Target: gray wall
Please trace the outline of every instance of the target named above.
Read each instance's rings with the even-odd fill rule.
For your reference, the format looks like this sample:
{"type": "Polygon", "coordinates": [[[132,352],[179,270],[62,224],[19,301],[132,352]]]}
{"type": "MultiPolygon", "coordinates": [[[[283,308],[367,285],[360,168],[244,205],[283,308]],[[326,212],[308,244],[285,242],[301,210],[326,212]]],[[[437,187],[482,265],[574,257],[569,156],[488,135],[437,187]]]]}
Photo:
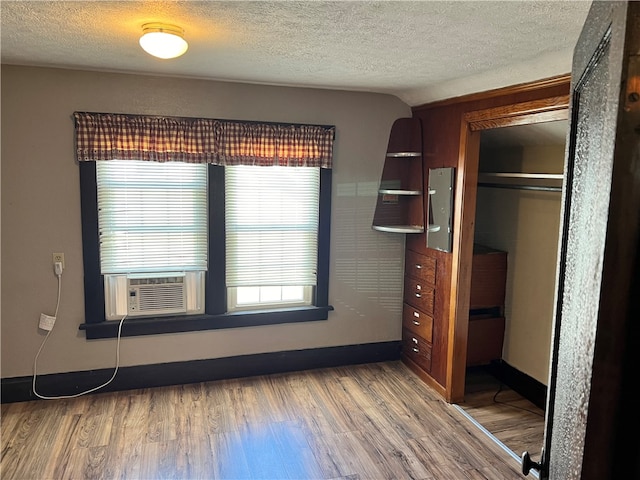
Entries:
{"type": "Polygon", "coordinates": [[[336,125],[334,157],[329,301],[335,308],[327,321],[122,338],[121,366],[128,366],[225,357],[250,354],[399,340],[401,336],[401,305],[404,235],[373,232],[371,224],[390,126],[396,118],[411,116],[410,108],[394,96],[366,93],[239,84],[210,81],[3,65],[1,89],[2,126],[1,225],[2,237],[1,378],[32,375],[34,357],[45,336],[38,328],[39,313],[55,314],[57,283],[52,267],[52,252],[64,252],[66,268],[62,277],[62,294],[56,325],[39,359],[38,374],[68,372],[113,367],[115,360],[116,339],[87,341],[77,326],[84,322],[82,249],[78,166],[74,157],[72,112],[88,111],[336,125]]]}

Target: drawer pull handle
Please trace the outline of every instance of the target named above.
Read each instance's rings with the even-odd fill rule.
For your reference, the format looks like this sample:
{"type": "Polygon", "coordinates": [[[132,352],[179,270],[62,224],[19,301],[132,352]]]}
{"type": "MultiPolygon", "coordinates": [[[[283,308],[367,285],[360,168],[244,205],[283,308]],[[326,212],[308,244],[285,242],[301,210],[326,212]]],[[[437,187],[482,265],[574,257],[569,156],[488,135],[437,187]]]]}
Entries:
{"type": "Polygon", "coordinates": [[[421,286],[420,284],[416,284],[416,290],[421,290],[421,286]]]}
{"type": "Polygon", "coordinates": [[[413,313],[414,317],[419,318],[419,313],[415,311],[413,313]]]}
{"type": "Polygon", "coordinates": [[[417,269],[421,269],[422,267],[422,265],[418,264],[416,264],[415,267],[417,269]]]}
{"type": "Polygon", "coordinates": [[[414,353],[419,353],[419,349],[414,347],[412,349],[414,353]]]}
{"type": "Polygon", "coordinates": [[[421,294],[420,293],[416,293],[415,296],[417,298],[421,298],[421,294]]]}
{"type": "Polygon", "coordinates": [[[418,340],[417,339],[412,337],[412,341],[416,344],[418,344],[418,340]]]}
{"type": "Polygon", "coordinates": [[[420,326],[420,322],[419,322],[415,320],[413,320],[413,324],[417,326],[420,326]]]}

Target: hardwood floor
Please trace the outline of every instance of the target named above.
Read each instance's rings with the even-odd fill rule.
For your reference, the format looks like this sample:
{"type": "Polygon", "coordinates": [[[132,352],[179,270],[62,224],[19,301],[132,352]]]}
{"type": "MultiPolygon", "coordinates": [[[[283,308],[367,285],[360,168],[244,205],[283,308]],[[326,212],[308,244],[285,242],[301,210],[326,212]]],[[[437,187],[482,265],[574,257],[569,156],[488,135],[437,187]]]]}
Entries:
{"type": "Polygon", "coordinates": [[[528,451],[532,459],[539,462],[544,439],[544,428],[545,422],[544,411],[522,396],[505,385],[481,368],[475,368],[467,370],[465,386],[465,401],[459,404],[464,411],[493,435],[520,459],[523,451],[528,451]]]}
{"type": "Polygon", "coordinates": [[[123,479],[333,479],[512,480],[522,478],[519,462],[471,422],[458,408],[443,401],[399,361],[167,387],[99,394],[64,400],[43,400],[2,405],[0,477],[4,480],[88,478],[123,479]]]}

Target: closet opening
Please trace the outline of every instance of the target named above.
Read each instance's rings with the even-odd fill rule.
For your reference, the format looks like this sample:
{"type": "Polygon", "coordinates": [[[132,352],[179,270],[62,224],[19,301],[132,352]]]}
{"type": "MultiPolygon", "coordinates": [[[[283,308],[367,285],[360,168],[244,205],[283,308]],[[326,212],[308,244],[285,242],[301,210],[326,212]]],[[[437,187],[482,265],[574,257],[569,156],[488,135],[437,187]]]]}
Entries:
{"type": "Polygon", "coordinates": [[[538,459],[544,442],[544,414],[551,356],[552,330],[562,195],[565,146],[568,120],[549,121],[481,130],[478,168],[468,333],[464,401],[458,404],[469,416],[517,456],[524,451],[538,459]]]}

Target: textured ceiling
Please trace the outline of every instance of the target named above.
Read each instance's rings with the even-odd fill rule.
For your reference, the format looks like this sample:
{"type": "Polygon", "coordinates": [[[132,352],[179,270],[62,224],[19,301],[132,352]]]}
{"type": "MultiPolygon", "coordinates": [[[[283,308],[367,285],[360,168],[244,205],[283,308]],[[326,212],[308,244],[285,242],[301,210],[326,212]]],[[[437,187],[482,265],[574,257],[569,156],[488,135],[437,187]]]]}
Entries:
{"type": "Polygon", "coordinates": [[[572,51],[589,8],[590,1],[398,1],[257,1],[21,1],[1,0],[0,5],[2,63],[194,77],[243,82],[378,92],[394,94],[412,106],[443,98],[564,74],[570,72],[572,51]],[[171,60],[154,59],[137,46],[143,23],[161,21],[182,26],[190,48],[184,56],[171,60]]]}

